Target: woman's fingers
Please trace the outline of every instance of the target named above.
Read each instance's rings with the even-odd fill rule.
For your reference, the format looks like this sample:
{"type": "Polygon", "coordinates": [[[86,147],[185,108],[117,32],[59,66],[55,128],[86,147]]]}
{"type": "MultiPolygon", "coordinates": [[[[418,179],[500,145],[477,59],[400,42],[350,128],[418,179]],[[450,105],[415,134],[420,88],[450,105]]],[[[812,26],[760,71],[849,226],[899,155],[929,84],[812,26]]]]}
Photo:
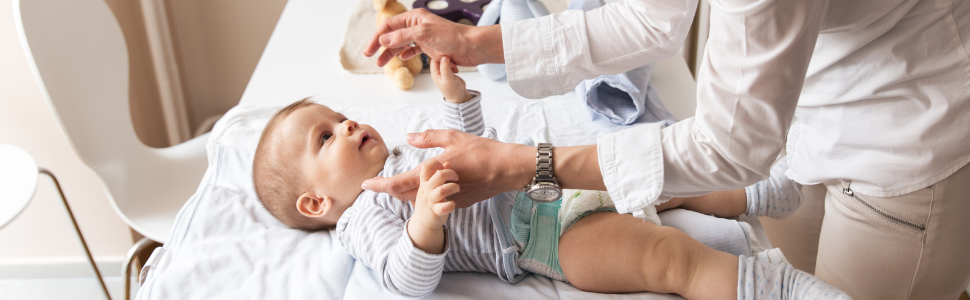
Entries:
{"type": "Polygon", "coordinates": [[[379,38],[380,45],[389,48],[400,48],[409,47],[409,43],[415,43],[419,42],[420,31],[418,27],[407,27],[383,34],[379,38]]]}
{"type": "MultiPolygon", "coordinates": [[[[382,46],[390,48],[401,47],[415,41],[413,40],[406,40],[414,33],[410,30],[406,33],[398,33],[399,40],[393,41],[390,40],[382,41],[383,36],[389,33],[395,32],[407,29],[416,25],[419,23],[423,13],[428,13],[423,9],[414,9],[387,19],[380,25],[374,34],[370,42],[364,49],[364,55],[368,57],[373,56],[379,49],[382,46]],[[398,45],[396,46],[387,46],[387,44],[398,45]],[[382,42],[388,42],[385,44],[382,42]]],[[[386,38],[391,40],[391,37],[386,38]]]]}
{"type": "Polygon", "coordinates": [[[437,60],[433,59],[429,59],[430,67],[430,71],[435,78],[438,78],[441,74],[440,70],[439,69],[439,64],[437,60]]]}
{"type": "Polygon", "coordinates": [[[375,177],[364,181],[361,186],[362,189],[368,190],[380,193],[386,193],[398,199],[405,201],[413,201],[416,199],[418,187],[420,186],[420,172],[422,168],[418,167],[403,173],[390,177],[375,177]]]}
{"type": "MultiPolygon", "coordinates": [[[[408,134],[408,143],[419,148],[428,148],[441,147],[446,151],[434,158],[438,161],[448,161],[447,169],[455,172],[462,179],[454,181],[461,186],[461,190],[447,198],[456,202],[456,207],[468,207],[479,201],[490,198],[502,192],[519,189],[525,185],[525,178],[515,175],[522,174],[521,168],[528,165],[524,159],[531,157],[534,164],[535,148],[523,145],[503,143],[456,130],[442,130],[441,129],[408,134]]],[[[365,181],[365,188],[372,191],[389,193],[396,198],[407,200],[415,199],[415,192],[420,183],[419,178],[420,167],[415,169],[389,178],[375,178],[365,181]]]]}
{"type": "Polygon", "coordinates": [[[377,63],[379,67],[383,67],[385,65],[394,57],[400,54],[404,49],[402,48],[385,48],[380,54],[377,58],[377,63]]]}
{"type": "Polygon", "coordinates": [[[437,147],[446,148],[452,145],[456,145],[457,140],[478,137],[471,134],[463,133],[453,129],[430,129],[417,133],[407,133],[407,139],[408,143],[418,148],[433,148],[437,147]]]}
{"type": "Polygon", "coordinates": [[[422,52],[420,45],[415,47],[407,47],[409,48],[403,50],[399,55],[402,60],[406,60],[410,59],[415,56],[420,55],[422,52]]]}

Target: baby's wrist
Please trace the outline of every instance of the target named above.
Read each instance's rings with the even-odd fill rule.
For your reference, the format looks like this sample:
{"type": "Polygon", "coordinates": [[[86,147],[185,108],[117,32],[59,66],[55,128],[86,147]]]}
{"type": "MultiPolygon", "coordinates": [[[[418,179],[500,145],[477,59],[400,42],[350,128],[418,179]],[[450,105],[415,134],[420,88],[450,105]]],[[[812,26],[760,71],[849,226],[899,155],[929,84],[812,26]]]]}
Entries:
{"type": "Polygon", "coordinates": [[[463,89],[463,93],[459,96],[455,97],[444,97],[446,102],[453,103],[458,103],[456,104],[464,103],[471,100],[473,98],[474,98],[472,94],[467,89],[463,89]]]}
{"type": "Polygon", "coordinates": [[[417,220],[417,225],[424,229],[431,230],[441,230],[445,222],[438,216],[437,216],[432,212],[428,212],[430,213],[417,215],[413,219],[417,220]]]}

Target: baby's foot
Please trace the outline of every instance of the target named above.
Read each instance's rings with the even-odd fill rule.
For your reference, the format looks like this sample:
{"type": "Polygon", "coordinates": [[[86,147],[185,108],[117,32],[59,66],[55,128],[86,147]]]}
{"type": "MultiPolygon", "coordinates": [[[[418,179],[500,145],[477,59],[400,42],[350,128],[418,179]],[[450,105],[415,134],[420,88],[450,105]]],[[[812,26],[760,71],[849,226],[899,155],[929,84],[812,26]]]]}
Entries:
{"type": "Polygon", "coordinates": [[[791,216],[800,205],[802,201],[801,191],[801,184],[794,181],[789,178],[784,174],[788,168],[787,160],[783,159],[773,166],[770,172],[770,177],[753,185],[746,187],[745,191],[747,199],[747,210],[745,214],[751,216],[766,216],[778,219],[783,219],[791,216]]]}
{"type": "Polygon", "coordinates": [[[775,264],[757,260],[753,257],[749,257],[742,255],[739,259],[738,299],[852,299],[847,295],[837,288],[814,276],[785,264],[775,264]]]}

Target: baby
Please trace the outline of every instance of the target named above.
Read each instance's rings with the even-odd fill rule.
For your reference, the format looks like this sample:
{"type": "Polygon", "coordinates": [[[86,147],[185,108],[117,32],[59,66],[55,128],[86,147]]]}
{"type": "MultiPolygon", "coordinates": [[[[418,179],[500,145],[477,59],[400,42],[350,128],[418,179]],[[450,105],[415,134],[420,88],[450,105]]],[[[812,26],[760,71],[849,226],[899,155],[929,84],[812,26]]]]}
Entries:
{"type": "MultiPolygon", "coordinates": [[[[569,282],[585,291],[609,293],[645,292],[676,293],[692,299],[763,299],[811,295],[824,298],[848,297],[819,279],[786,265],[756,260],[741,253],[741,258],[706,247],[678,230],[612,211],[609,198],[603,192],[566,190],[562,201],[538,204],[513,191],[459,210],[446,197],[458,192],[457,175],[446,163],[429,160],[443,149],[419,149],[406,145],[389,152],[380,135],[370,126],[357,123],[332,110],[304,99],[284,108],[271,119],[261,136],[254,161],[253,174],[258,196],[269,211],[287,226],[310,231],[335,228],[334,234],[350,254],[377,273],[385,289],[404,296],[422,296],[431,293],[439,283],[442,272],[490,272],[514,284],[530,272],[569,282]],[[414,203],[400,201],[390,196],[360,189],[362,181],[377,176],[392,176],[420,166],[421,183],[414,203]],[[562,211],[577,216],[565,221],[562,211]]],[[[444,126],[493,139],[496,131],[485,127],[480,109],[481,93],[465,89],[465,82],[453,72],[457,69],[447,56],[431,62],[432,78],[444,97],[444,126]]],[[[770,204],[752,203],[749,197],[725,197],[736,206],[765,214],[791,214],[792,205],[775,196],[770,204]],[[774,206],[786,209],[762,209],[774,206]]],[[[724,215],[723,204],[705,210],[704,205],[694,205],[700,212],[724,215]]],[[[676,202],[684,207],[699,200],[687,197],[676,202]]],[[[755,197],[757,202],[770,198],[755,197]]]]}

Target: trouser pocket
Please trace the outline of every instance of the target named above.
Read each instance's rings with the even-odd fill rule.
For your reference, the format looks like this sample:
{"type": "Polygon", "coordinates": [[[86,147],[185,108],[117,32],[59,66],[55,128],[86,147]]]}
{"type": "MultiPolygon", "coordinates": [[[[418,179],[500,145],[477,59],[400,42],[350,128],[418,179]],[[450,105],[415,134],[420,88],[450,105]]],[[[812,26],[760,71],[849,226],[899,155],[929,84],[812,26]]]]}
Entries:
{"type": "Polygon", "coordinates": [[[848,196],[866,208],[870,212],[883,219],[889,222],[905,228],[907,228],[921,232],[926,231],[926,225],[923,223],[908,220],[898,215],[875,204],[861,195],[855,193],[851,188],[851,180],[842,180],[842,184],[843,188],[842,193],[848,196]]]}

